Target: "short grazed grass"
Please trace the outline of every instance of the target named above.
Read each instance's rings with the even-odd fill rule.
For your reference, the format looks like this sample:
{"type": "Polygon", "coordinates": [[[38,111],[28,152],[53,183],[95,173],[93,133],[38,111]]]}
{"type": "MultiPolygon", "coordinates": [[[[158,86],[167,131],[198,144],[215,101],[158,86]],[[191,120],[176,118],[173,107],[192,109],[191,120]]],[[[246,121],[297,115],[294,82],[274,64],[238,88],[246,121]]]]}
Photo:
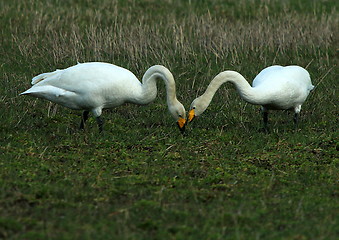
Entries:
{"type": "Polygon", "coordinates": [[[308,1],[304,0],[268,1],[235,0],[225,1],[191,1],[169,0],[164,1],[104,0],[68,1],[8,0],[0,2],[1,59],[0,66],[0,239],[294,239],[337,239],[339,234],[338,215],[338,109],[337,104],[338,14],[336,1],[308,1]],[[203,92],[211,79],[221,71],[229,69],[241,72],[250,82],[261,69],[272,64],[290,65],[296,64],[307,68],[316,87],[303,106],[299,129],[294,132],[291,112],[275,112],[270,113],[270,134],[260,133],[261,119],[259,107],[248,104],[241,100],[232,86],[227,84],[219,90],[207,112],[187,126],[186,133],[181,136],[167,110],[163,83],[159,83],[157,100],[148,106],[127,105],[114,109],[104,111],[105,133],[99,135],[95,120],[90,119],[84,132],[78,129],[80,113],[37,99],[17,95],[29,87],[31,78],[39,73],[60,69],[85,61],[110,62],[131,70],[140,78],[150,65],[163,64],[171,70],[176,80],[178,98],[188,109],[192,100],[203,92]]]}

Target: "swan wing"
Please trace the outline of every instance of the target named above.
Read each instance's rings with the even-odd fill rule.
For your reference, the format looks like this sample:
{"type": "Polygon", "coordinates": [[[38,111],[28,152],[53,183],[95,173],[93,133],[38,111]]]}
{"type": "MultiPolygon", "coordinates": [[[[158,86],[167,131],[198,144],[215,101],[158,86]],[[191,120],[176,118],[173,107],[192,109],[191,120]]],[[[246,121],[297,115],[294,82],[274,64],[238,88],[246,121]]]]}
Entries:
{"type": "Polygon", "coordinates": [[[261,85],[268,81],[271,81],[273,77],[274,80],[277,75],[278,77],[280,72],[284,67],[277,65],[273,65],[275,66],[271,66],[264,69],[254,78],[252,85],[254,87],[260,86],[261,85]]]}
{"type": "Polygon", "coordinates": [[[311,89],[313,89],[309,73],[303,68],[298,66],[288,66],[284,67],[280,66],[271,66],[261,71],[253,81],[253,86],[260,94],[262,101],[262,105],[266,105],[273,109],[291,109],[296,107],[294,106],[301,105],[305,101],[311,89]]]}
{"type": "Polygon", "coordinates": [[[47,79],[59,79],[61,75],[63,70],[58,70],[57,68],[57,70],[53,72],[43,73],[38,75],[33,78],[32,79],[31,84],[33,85],[37,84],[37,83],[47,79]]]}
{"type": "Polygon", "coordinates": [[[271,83],[277,86],[281,83],[289,81],[289,85],[297,85],[310,91],[314,88],[311,82],[310,76],[307,70],[299,66],[285,66],[274,65],[264,69],[257,75],[253,81],[252,86],[255,87],[265,84],[265,85],[269,85],[271,83]]]}
{"type": "Polygon", "coordinates": [[[80,94],[86,94],[90,93],[103,95],[104,94],[117,95],[129,97],[134,92],[140,89],[141,83],[132,72],[128,70],[109,63],[93,62],[81,63],[62,70],[57,70],[53,72],[41,74],[33,78],[32,83],[37,86],[51,86],[80,94]]]}
{"type": "Polygon", "coordinates": [[[140,94],[142,84],[133,73],[128,70],[109,63],[93,62],[87,63],[78,63],[78,64],[62,70],[57,70],[53,72],[41,74],[33,78],[32,82],[34,83],[33,87],[22,94],[29,94],[33,96],[46,99],[63,105],[67,107],[74,108],[73,105],[86,107],[86,109],[100,106],[104,108],[114,107],[122,104],[122,103],[130,101],[140,94]],[[71,103],[67,104],[65,100],[59,100],[68,97],[68,102],[74,102],[75,104],[71,103]]]}

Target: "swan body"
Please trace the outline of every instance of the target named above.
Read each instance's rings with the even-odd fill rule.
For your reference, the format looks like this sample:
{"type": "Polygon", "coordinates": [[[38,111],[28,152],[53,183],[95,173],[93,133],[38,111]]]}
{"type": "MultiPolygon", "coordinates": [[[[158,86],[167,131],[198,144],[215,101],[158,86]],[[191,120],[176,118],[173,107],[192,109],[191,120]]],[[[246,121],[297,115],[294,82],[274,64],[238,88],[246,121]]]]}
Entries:
{"type": "Polygon", "coordinates": [[[234,84],[239,94],[245,101],[255,105],[261,105],[264,118],[264,127],[267,128],[268,116],[268,110],[291,110],[295,112],[294,121],[296,125],[298,120],[298,115],[301,109],[301,106],[306,99],[310,92],[314,87],[311,82],[309,73],[303,68],[299,66],[281,66],[275,65],[264,69],[255,77],[251,86],[240,73],[233,71],[225,71],[220,73],[211,81],[204,94],[194,100],[191,104],[188,120],[192,121],[195,116],[198,116],[206,110],[210,103],[214,95],[223,83],[230,82],[234,84]]]}
{"type": "Polygon", "coordinates": [[[80,110],[84,110],[80,127],[83,128],[90,111],[96,118],[99,126],[99,130],[102,131],[103,122],[100,117],[103,109],[116,107],[126,103],[130,103],[142,105],[148,104],[156,98],[157,92],[156,80],[161,79],[165,82],[167,93],[167,102],[170,113],[176,119],[181,131],[184,130],[186,112],[182,104],[177,100],[175,82],[172,73],[166,68],[160,65],[156,65],[149,68],[145,73],[141,83],[133,73],[126,69],[112,64],[100,62],[90,62],[86,63],[80,63],[62,70],[57,70],[53,72],[43,73],[33,78],[31,82],[33,86],[29,89],[19,95],[28,95],[39,98],[45,99],[71,109],[80,110]]]}

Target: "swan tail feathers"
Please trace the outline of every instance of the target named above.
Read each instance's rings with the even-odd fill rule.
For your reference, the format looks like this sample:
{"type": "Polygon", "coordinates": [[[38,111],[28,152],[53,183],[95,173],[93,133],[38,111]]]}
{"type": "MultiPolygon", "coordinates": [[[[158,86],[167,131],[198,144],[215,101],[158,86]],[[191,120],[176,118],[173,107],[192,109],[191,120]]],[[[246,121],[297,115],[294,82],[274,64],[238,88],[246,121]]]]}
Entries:
{"type": "Polygon", "coordinates": [[[26,95],[30,94],[29,90],[27,90],[23,92],[18,95],[26,95]]]}
{"type": "Polygon", "coordinates": [[[59,75],[62,70],[57,70],[53,72],[43,73],[38,75],[32,78],[31,84],[34,85],[41,81],[45,80],[45,79],[59,76],[59,75]]]}
{"type": "Polygon", "coordinates": [[[46,98],[46,96],[53,96],[58,97],[63,95],[68,91],[66,91],[63,89],[52,86],[34,86],[29,89],[19,94],[20,95],[29,95],[40,98],[46,98]]]}

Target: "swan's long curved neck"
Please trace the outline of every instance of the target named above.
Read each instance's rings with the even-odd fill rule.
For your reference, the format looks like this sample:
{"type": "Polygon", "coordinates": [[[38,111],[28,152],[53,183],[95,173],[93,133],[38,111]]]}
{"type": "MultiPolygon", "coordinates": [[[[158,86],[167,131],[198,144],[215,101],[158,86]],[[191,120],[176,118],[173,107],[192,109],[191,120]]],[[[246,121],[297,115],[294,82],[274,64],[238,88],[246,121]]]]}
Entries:
{"type": "Polygon", "coordinates": [[[164,82],[166,87],[167,99],[167,103],[169,107],[174,104],[177,100],[176,95],[176,88],[174,79],[172,74],[168,69],[164,67],[159,65],[155,65],[155,66],[150,67],[145,73],[142,79],[142,86],[141,95],[138,100],[140,105],[141,104],[145,104],[149,103],[155,99],[157,94],[157,88],[156,83],[158,79],[162,79],[164,82]]]}
{"type": "Polygon", "coordinates": [[[204,97],[206,102],[210,103],[213,97],[216,92],[221,86],[223,84],[227,82],[234,84],[238,92],[243,99],[248,102],[252,104],[260,104],[260,100],[257,91],[253,88],[250,85],[246,80],[240,73],[233,71],[226,71],[219,73],[211,82],[202,96],[203,97],[204,97]]]}

